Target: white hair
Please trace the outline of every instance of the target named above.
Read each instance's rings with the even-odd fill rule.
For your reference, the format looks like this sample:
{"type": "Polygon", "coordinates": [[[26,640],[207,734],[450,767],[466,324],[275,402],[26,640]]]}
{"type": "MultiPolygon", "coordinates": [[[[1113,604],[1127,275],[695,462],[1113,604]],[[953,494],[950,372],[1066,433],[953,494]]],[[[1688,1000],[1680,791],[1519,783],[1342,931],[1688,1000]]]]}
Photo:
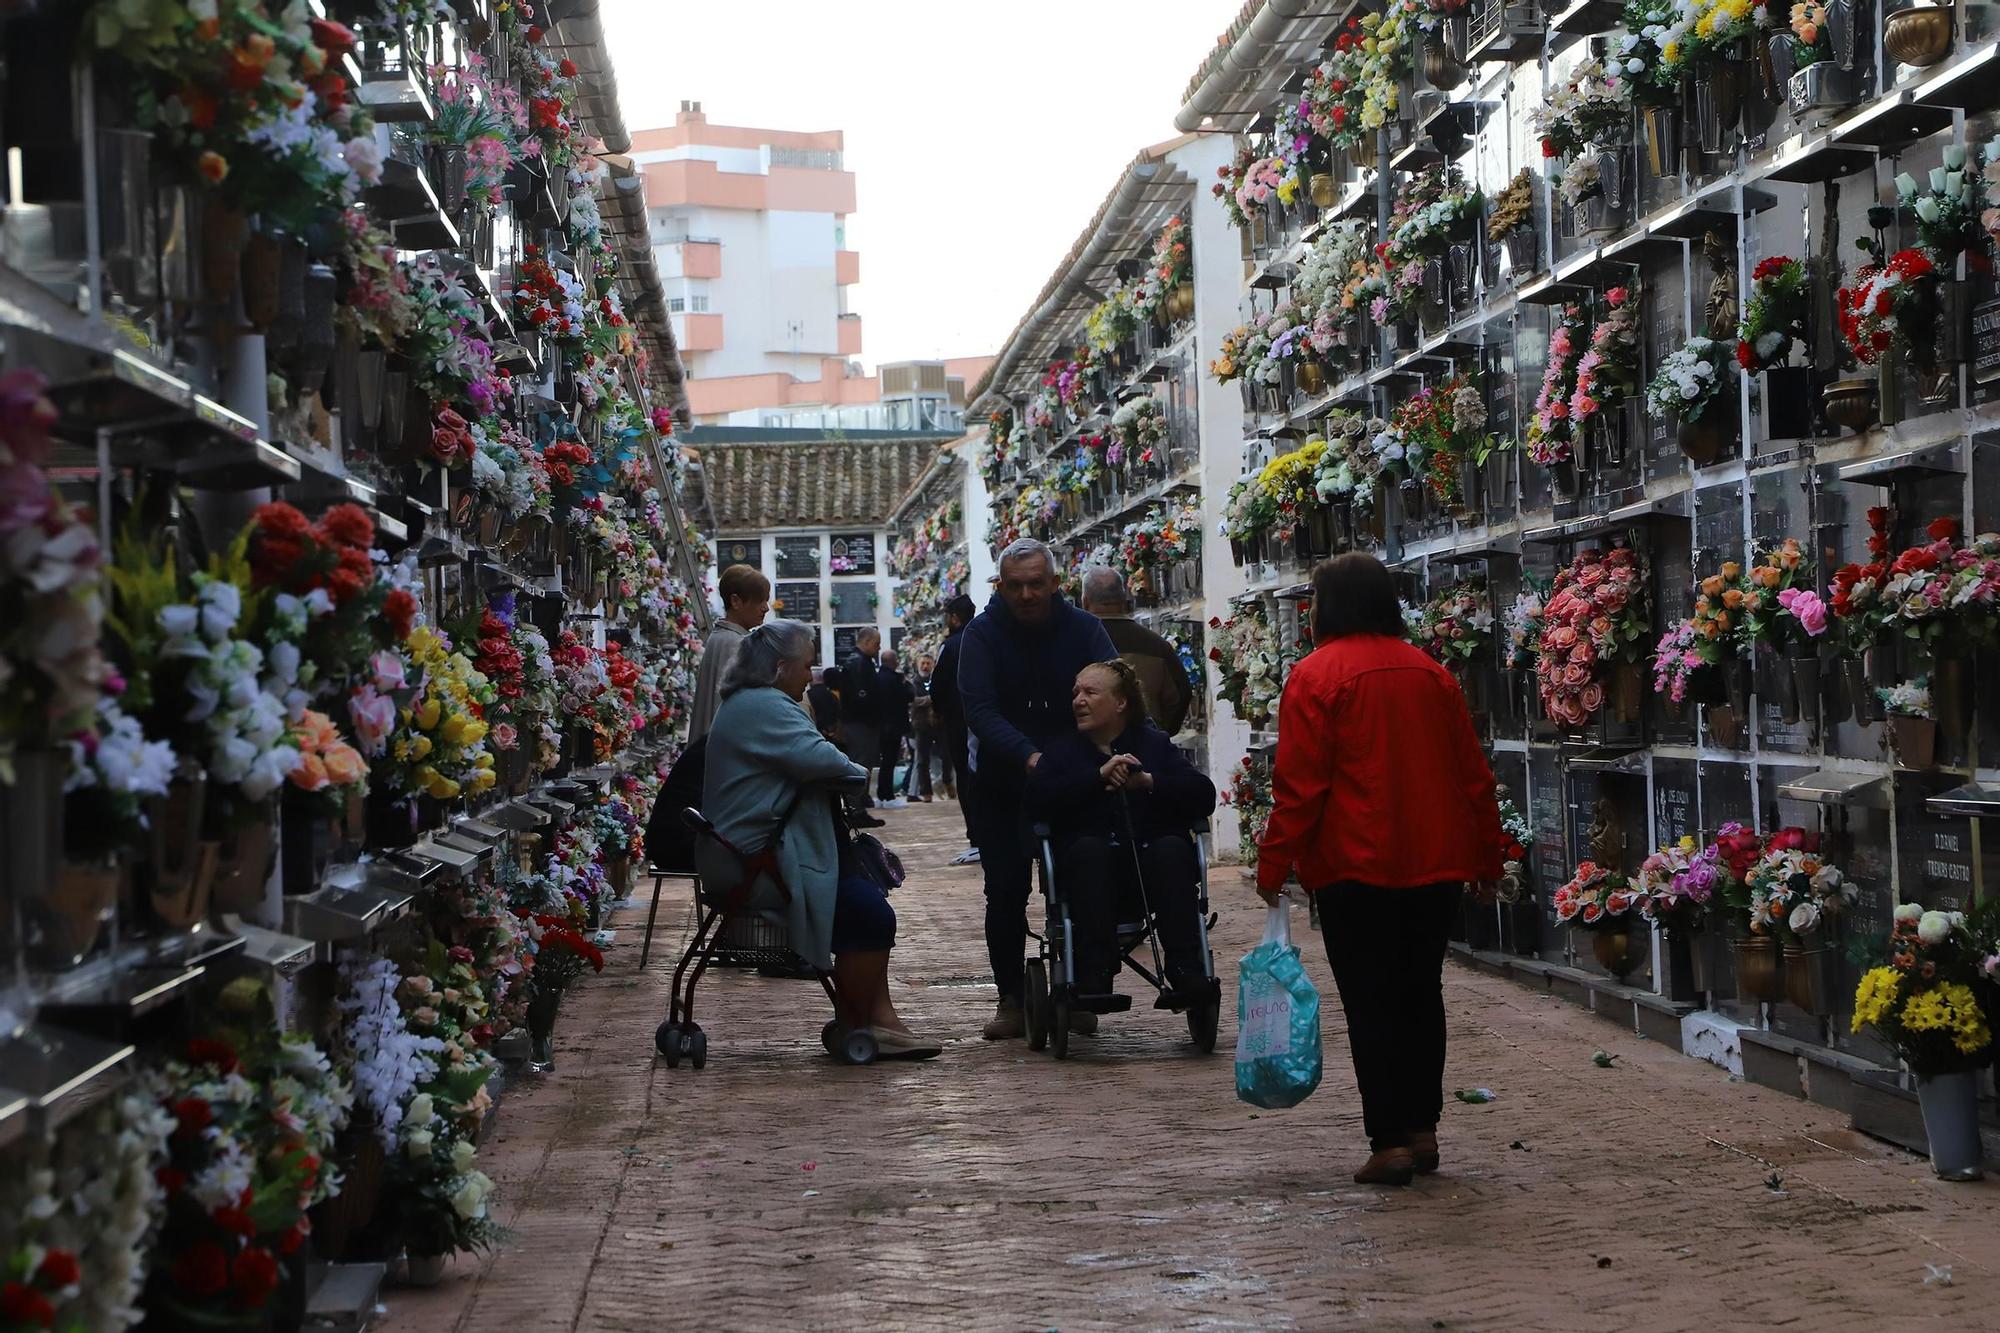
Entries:
{"type": "Polygon", "coordinates": [[[1002,550],[996,563],[996,569],[1002,569],[1011,561],[1038,556],[1044,561],[1051,577],[1057,576],[1059,569],[1052,550],[1046,543],[1031,537],[1019,537],[1002,550]]]}
{"type": "Polygon", "coordinates": [[[720,696],[725,699],[746,688],[775,686],[779,671],[785,664],[810,659],[814,648],[814,637],[811,629],[801,622],[774,618],[752,630],[737,649],[726,670],[720,688],[720,696]]]}
{"type": "Polygon", "coordinates": [[[1117,570],[1108,566],[1097,565],[1085,568],[1082,575],[1082,599],[1085,609],[1099,605],[1108,605],[1122,611],[1129,605],[1129,594],[1123,575],[1117,570]]]}

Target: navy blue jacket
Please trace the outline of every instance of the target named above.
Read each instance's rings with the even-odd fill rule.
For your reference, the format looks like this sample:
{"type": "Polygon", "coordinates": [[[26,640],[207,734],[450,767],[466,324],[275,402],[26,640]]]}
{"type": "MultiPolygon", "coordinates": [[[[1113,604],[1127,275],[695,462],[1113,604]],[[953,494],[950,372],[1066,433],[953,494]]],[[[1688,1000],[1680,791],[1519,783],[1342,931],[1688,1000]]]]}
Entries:
{"type": "MultiPolygon", "coordinates": [[[[1121,793],[1105,790],[1099,771],[1108,757],[1079,732],[1052,741],[1028,779],[1024,803],[1030,818],[1048,823],[1057,844],[1079,835],[1105,836],[1125,832],[1125,815],[1120,809],[1121,793]]],[[[1126,730],[1112,745],[1112,753],[1132,754],[1155,782],[1152,792],[1125,791],[1121,798],[1129,807],[1133,836],[1141,842],[1169,833],[1186,833],[1214,812],[1217,801],[1216,787],[1206,774],[1194,767],[1166,733],[1148,721],[1126,730]]]]}
{"type": "Polygon", "coordinates": [[[1071,705],[1075,676],[1084,666],[1118,656],[1101,621],[1057,596],[1047,621],[1033,627],[1016,621],[997,592],[963,634],[958,673],[958,691],[967,726],[976,744],[972,765],[983,783],[1017,790],[1026,775],[1027,759],[1060,737],[1076,734],[1071,705]]]}

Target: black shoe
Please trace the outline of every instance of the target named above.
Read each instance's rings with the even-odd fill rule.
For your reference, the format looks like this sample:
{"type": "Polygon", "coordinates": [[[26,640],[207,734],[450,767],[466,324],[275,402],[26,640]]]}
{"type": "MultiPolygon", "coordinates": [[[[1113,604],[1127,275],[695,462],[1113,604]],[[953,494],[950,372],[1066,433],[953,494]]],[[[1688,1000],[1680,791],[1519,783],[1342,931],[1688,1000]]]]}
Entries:
{"type": "Polygon", "coordinates": [[[1098,1014],[1105,1014],[1129,1011],[1131,1004],[1131,996],[1112,993],[1079,993],[1074,997],[1073,1006],[1077,1011],[1098,1014]]]}
{"type": "Polygon", "coordinates": [[[1213,978],[1195,976],[1170,980],[1169,988],[1161,992],[1155,1003],[1154,1008],[1179,1012],[1207,1003],[1220,1003],[1220,982],[1213,978]]]}
{"type": "Polygon", "coordinates": [[[848,821],[851,827],[860,828],[876,828],[885,826],[887,821],[863,812],[851,812],[848,821]]]}

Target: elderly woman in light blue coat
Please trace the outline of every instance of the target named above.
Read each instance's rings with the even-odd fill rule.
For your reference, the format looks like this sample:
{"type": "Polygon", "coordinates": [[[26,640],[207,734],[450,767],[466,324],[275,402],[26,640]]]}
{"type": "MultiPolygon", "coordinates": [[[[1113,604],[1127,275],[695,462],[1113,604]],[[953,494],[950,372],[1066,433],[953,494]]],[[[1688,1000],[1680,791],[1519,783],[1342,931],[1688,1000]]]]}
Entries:
{"type": "MultiPolygon", "coordinates": [[[[814,642],[810,629],[794,621],[770,621],[747,634],[721,684],[722,701],[708,734],[702,810],[721,835],[746,854],[754,854],[778,839],[776,860],[791,900],[786,904],[767,876],[756,888],[751,903],[766,915],[783,917],[793,950],[814,967],[831,971],[842,1023],[872,1031],[883,1056],[935,1056],[940,1048],[911,1034],[894,1009],[887,987],[887,964],[895,933],[895,916],[881,888],[862,876],[841,876],[841,836],[834,823],[838,791],[866,781],[866,773],[821,735],[801,701],[810,678],[814,642]]],[[[710,892],[724,892],[731,886],[735,862],[706,842],[697,851],[710,892]]]]}

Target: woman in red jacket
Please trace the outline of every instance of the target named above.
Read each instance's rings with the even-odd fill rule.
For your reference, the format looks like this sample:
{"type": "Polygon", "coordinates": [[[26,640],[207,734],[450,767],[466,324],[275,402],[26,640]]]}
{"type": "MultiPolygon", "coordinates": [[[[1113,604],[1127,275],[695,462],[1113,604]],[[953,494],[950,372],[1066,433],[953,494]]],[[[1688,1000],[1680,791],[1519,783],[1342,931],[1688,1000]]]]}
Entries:
{"type": "Polygon", "coordinates": [[[1258,852],[1258,892],[1273,902],[1293,872],[1317,898],[1320,921],[1342,1005],[1373,1155],[1354,1178],[1361,1183],[1408,1184],[1414,1175],[1436,1170],[1446,1035],[1440,971],[1463,883],[1499,878],[1500,820],[1491,772],[1474,732],[1461,690],[1446,669],[1406,640],[1394,580],[1373,555],[1354,552],[1320,564],[1314,571],[1313,652],[1294,666],[1283,692],[1274,779],[1274,809],[1258,852]]]}

